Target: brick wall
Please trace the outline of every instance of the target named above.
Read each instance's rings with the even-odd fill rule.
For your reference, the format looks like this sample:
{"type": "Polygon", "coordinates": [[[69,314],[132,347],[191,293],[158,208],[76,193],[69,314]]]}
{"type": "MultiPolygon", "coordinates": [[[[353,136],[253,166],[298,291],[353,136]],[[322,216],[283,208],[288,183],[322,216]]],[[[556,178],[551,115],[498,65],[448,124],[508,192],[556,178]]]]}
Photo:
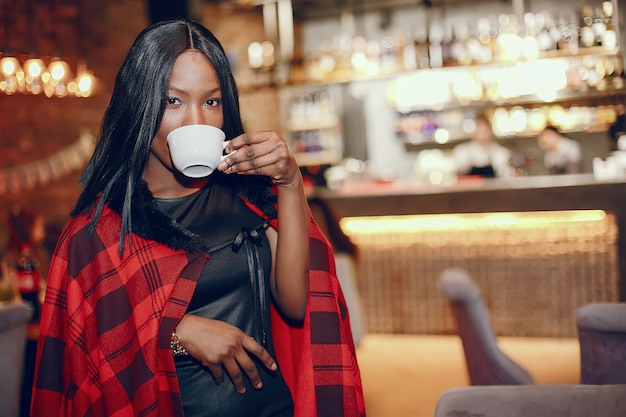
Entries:
{"type": "MultiPolygon", "coordinates": [[[[218,38],[231,58],[235,75],[240,91],[240,102],[244,124],[247,130],[279,130],[280,117],[279,110],[278,94],[276,88],[268,88],[266,84],[257,85],[258,77],[247,64],[247,47],[252,41],[264,41],[264,32],[262,16],[259,10],[232,10],[226,6],[208,5],[204,9],[202,21],[218,38]]],[[[260,79],[264,79],[262,74],[260,79]]]]}
{"type": "MultiPolygon", "coordinates": [[[[43,96],[0,95],[0,169],[41,160],[64,149],[76,141],[84,131],[97,135],[101,119],[109,99],[116,73],[136,35],[149,23],[145,0],[110,0],[106,2],[95,0],[74,1],[57,0],[57,13],[50,15],[42,6],[30,12],[17,5],[11,16],[18,34],[12,48],[15,53],[28,52],[29,48],[24,42],[30,26],[27,17],[32,16],[41,33],[35,40],[41,55],[51,56],[56,53],[51,41],[54,37],[66,46],[65,57],[75,70],[78,41],[99,82],[99,91],[91,98],[47,98],[43,96]],[[76,25],[76,16],[82,17],[82,24],[76,25]],[[53,26],[51,18],[59,20],[58,27],[53,26]],[[78,27],[82,31],[76,36],[78,27]]],[[[255,88],[254,75],[247,69],[246,49],[249,42],[263,40],[263,26],[261,14],[256,10],[241,12],[211,4],[201,3],[201,21],[210,28],[223,43],[225,48],[234,58],[237,79],[240,83],[242,107],[246,128],[255,130],[276,129],[279,120],[277,94],[274,88],[255,88]]],[[[28,190],[0,194],[0,253],[3,246],[5,217],[11,205],[18,203],[42,213],[48,223],[63,224],[79,193],[78,181],[80,169],[46,185],[40,185],[28,190]]]]}
{"type": "MultiPolygon", "coordinates": [[[[40,55],[49,56],[55,54],[50,41],[55,35],[65,49],[64,55],[75,72],[78,50],[72,43],[80,41],[89,66],[98,78],[99,91],[91,98],[47,98],[43,95],[31,96],[17,94],[12,96],[0,95],[0,168],[12,167],[46,158],[62,150],[78,140],[82,131],[97,133],[102,115],[106,107],[116,72],[134,38],[148,22],[144,0],[117,0],[105,2],[90,0],[81,2],[81,9],[77,9],[76,2],[58,1],[59,13],[74,21],[76,12],[83,20],[80,26],[87,29],[76,37],[78,25],[59,24],[54,36],[50,21],[54,16],[37,15],[37,27],[41,27],[43,33],[33,34],[40,55]]],[[[11,205],[18,203],[43,213],[48,222],[64,222],[79,192],[77,183],[79,171],[74,172],[48,184],[31,189],[0,195],[0,213],[4,216],[11,205]]],[[[22,27],[28,27],[27,18],[29,14],[23,11],[10,16],[15,20],[17,34],[22,34],[22,27]]],[[[28,52],[28,47],[18,43],[11,46],[15,53],[28,52]]],[[[43,7],[37,7],[40,13],[43,7]]]]}

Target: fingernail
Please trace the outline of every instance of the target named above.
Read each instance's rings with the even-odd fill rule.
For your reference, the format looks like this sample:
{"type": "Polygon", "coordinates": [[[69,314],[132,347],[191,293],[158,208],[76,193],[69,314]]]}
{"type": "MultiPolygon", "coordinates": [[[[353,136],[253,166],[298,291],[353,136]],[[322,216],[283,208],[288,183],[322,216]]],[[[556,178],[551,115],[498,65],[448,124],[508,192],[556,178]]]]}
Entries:
{"type": "Polygon", "coordinates": [[[222,161],[218,164],[218,170],[222,171],[226,169],[228,166],[226,162],[222,161]]]}

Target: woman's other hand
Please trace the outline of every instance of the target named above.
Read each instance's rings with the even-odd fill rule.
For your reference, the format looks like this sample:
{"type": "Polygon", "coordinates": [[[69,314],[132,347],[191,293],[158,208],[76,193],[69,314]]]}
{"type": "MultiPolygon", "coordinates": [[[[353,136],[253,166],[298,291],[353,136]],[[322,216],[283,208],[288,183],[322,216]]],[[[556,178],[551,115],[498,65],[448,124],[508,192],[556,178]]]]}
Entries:
{"type": "Polygon", "coordinates": [[[224,384],[224,370],[228,374],[238,392],[242,395],[246,391],[243,379],[245,375],[256,389],[261,389],[262,381],[255,364],[249,354],[256,356],[269,369],[273,371],[277,369],[276,363],[263,346],[238,328],[221,321],[208,319],[190,314],[186,314],[175,329],[180,342],[191,355],[209,369],[216,383],[220,385],[224,384]]]}

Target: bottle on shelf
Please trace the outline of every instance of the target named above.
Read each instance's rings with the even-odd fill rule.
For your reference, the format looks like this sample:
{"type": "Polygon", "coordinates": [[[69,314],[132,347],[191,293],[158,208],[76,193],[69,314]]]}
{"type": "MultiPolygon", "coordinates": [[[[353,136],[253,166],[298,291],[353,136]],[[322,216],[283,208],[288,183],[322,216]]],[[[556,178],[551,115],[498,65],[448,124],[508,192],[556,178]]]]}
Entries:
{"type": "Polygon", "coordinates": [[[324,40],[304,61],[305,81],[333,82],[400,74],[406,72],[428,68],[436,69],[447,66],[502,63],[534,60],[538,58],[567,58],[571,60],[579,56],[603,54],[600,45],[606,48],[606,54],[616,54],[618,41],[615,2],[610,0],[598,0],[597,5],[584,4],[580,9],[557,11],[542,10],[536,13],[528,12],[521,16],[505,13],[486,15],[472,22],[466,27],[448,19],[436,8],[430,8],[423,14],[425,22],[413,23],[401,30],[397,28],[377,39],[367,39],[363,34],[350,39],[344,36],[324,40]]]}
{"type": "Polygon", "coordinates": [[[367,52],[367,41],[365,37],[360,35],[354,37],[352,41],[352,54],[350,59],[352,68],[356,76],[367,74],[368,61],[367,52]]]}
{"type": "Polygon", "coordinates": [[[497,39],[500,34],[499,29],[498,18],[495,14],[487,16],[489,27],[488,32],[490,37],[489,46],[492,52],[492,57],[494,57],[497,49],[497,39]]]}
{"type": "Polygon", "coordinates": [[[499,35],[497,41],[498,52],[497,56],[500,61],[511,62],[516,61],[522,53],[522,39],[519,35],[519,29],[516,15],[503,13],[498,16],[499,30],[499,35]]]}
{"type": "Polygon", "coordinates": [[[444,34],[441,41],[441,58],[443,66],[449,66],[457,63],[456,59],[453,54],[453,46],[456,41],[454,30],[454,28],[450,28],[450,31],[445,31],[448,32],[444,34]]]}
{"type": "Polygon", "coordinates": [[[429,64],[431,68],[439,68],[443,66],[443,51],[442,44],[444,40],[444,35],[442,27],[438,25],[432,25],[430,28],[428,37],[429,41],[428,55],[429,59],[429,64]]]}
{"type": "Polygon", "coordinates": [[[581,47],[590,47],[594,46],[595,42],[595,33],[592,25],[593,25],[592,9],[590,5],[586,5],[582,7],[581,16],[581,21],[579,39],[579,43],[581,47]]]}
{"type": "Polygon", "coordinates": [[[39,260],[35,256],[29,243],[23,243],[20,249],[20,252],[16,267],[17,278],[19,286],[19,291],[22,299],[27,302],[33,307],[34,311],[31,321],[36,323],[39,319],[41,308],[40,294],[41,286],[41,277],[39,260]]]}
{"type": "Polygon", "coordinates": [[[427,32],[423,32],[419,33],[414,37],[414,46],[416,67],[420,69],[426,68],[430,68],[429,55],[429,38],[427,32]]]}
{"type": "Polygon", "coordinates": [[[620,57],[614,56],[612,59],[614,67],[614,73],[612,81],[613,88],[620,90],[624,88],[624,84],[626,80],[626,76],[624,72],[624,67],[622,59],[620,57]]]}
{"type": "Polygon", "coordinates": [[[405,71],[410,69],[411,64],[406,62],[405,51],[407,44],[412,44],[412,42],[408,42],[404,30],[396,30],[393,35],[395,58],[395,68],[397,72],[405,71]]]}
{"type": "Polygon", "coordinates": [[[381,48],[381,61],[380,63],[381,73],[386,74],[392,74],[398,71],[398,62],[396,50],[396,42],[394,38],[391,34],[387,34],[382,37],[380,42],[381,48]]]}
{"type": "Polygon", "coordinates": [[[550,13],[546,11],[540,12],[542,13],[537,13],[535,17],[536,23],[539,28],[537,36],[537,40],[538,46],[541,51],[550,51],[556,49],[556,40],[554,35],[553,24],[552,18],[550,13]]]}
{"type": "Polygon", "coordinates": [[[607,29],[606,27],[606,23],[604,20],[602,9],[599,6],[594,9],[594,14],[592,26],[594,32],[595,38],[594,46],[602,46],[605,34],[607,29]]]}
{"type": "Polygon", "coordinates": [[[623,89],[626,81],[626,75],[623,68],[616,68],[615,75],[613,78],[613,84],[614,88],[619,90],[623,89]]]}
{"type": "Polygon", "coordinates": [[[569,52],[573,55],[578,54],[580,46],[580,26],[576,18],[572,16],[568,24],[569,24],[570,39],[568,43],[569,52]]]}
{"type": "Polygon", "coordinates": [[[0,257],[0,302],[5,301],[10,301],[18,298],[18,293],[13,268],[10,267],[8,263],[4,257],[0,257]]]}
{"type": "Polygon", "coordinates": [[[570,25],[564,16],[560,16],[558,26],[558,32],[556,44],[557,50],[562,51],[566,53],[572,53],[574,48],[572,46],[572,42],[574,37],[572,31],[572,25],[570,25]]]}
{"type": "Polygon", "coordinates": [[[532,12],[528,12],[524,14],[524,36],[522,42],[522,54],[524,58],[529,59],[533,59],[538,57],[539,47],[537,40],[536,27],[535,20],[535,16],[532,12]]]}
{"type": "Polygon", "coordinates": [[[608,50],[614,50],[617,46],[617,34],[616,29],[613,22],[613,3],[610,1],[602,1],[602,12],[603,12],[606,24],[606,29],[602,41],[602,45],[608,50]]]}
{"type": "Polygon", "coordinates": [[[405,40],[404,47],[402,50],[402,65],[405,71],[409,71],[414,70],[418,68],[418,64],[416,60],[417,56],[415,48],[415,43],[408,32],[405,36],[405,40]]]}
{"type": "Polygon", "coordinates": [[[482,18],[478,20],[477,29],[478,34],[477,37],[479,44],[476,48],[471,48],[473,61],[480,63],[488,63],[493,60],[494,44],[495,35],[497,34],[497,28],[492,29],[490,18],[482,18]]]}
{"type": "Polygon", "coordinates": [[[472,33],[469,26],[466,26],[464,30],[459,29],[458,34],[457,41],[453,46],[453,54],[456,58],[458,64],[465,66],[470,65],[474,62],[474,54],[478,55],[478,50],[480,47],[480,42],[477,38],[476,33],[472,33]]]}

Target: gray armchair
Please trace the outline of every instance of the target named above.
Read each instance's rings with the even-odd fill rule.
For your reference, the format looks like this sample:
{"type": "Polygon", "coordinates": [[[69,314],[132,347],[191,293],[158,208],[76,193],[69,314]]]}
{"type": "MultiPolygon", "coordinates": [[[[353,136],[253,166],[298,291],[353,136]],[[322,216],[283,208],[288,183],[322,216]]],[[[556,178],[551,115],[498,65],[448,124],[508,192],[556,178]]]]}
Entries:
{"type": "Polygon", "coordinates": [[[501,350],[491,324],[488,310],[479,290],[466,271],[456,268],[452,268],[444,271],[440,277],[439,284],[440,290],[448,299],[457,323],[458,332],[463,344],[467,368],[471,385],[503,385],[534,384],[534,380],[528,372],[501,350]]]}
{"type": "Polygon", "coordinates": [[[7,417],[17,417],[20,413],[20,392],[23,372],[27,325],[33,314],[33,309],[28,303],[21,302],[0,302],[0,415],[7,417]]]}
{"type": "Polygon", "coordinates": [[[438,401],[435,412],[435,417],[459,417],[464,416],[499,417],[626,417],[626,385],[584,385],[580,384],[562,385],[538,385],[504,386],[478,386],[453,388],[444,392],[438,401]]]}
{"type": "Polygon", "coordinates": [[[626,302],[602,302],[589,304],[581,307],[577,310],[576,316],[581,355],[581,382],[585,384],[626,384],[626,302]]]}

